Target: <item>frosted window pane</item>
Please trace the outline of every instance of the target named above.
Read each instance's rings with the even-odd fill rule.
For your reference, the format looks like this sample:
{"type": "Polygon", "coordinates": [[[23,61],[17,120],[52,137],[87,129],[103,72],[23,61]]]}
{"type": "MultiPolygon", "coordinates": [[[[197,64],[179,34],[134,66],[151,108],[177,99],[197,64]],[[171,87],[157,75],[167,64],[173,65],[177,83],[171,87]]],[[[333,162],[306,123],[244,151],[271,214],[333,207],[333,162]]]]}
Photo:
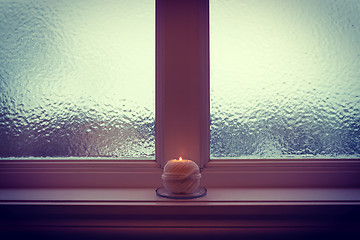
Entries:
{"type": "Polygon", "coordinates": [[[68,0],[54,1],[30,0],[24,1],[2,0],[0,7],[0,157],[69,157],[73,156],[90,157],[114,157],[125,158],[148,157],[153,158],[155,152],[154,125],[154,1],[148,0],[68,0]]]}
{"type": "Polygon", "coordinates": [[[257,158],[312,157],[360,157],[360,1],[356,0],[341,1],[329,0],[261,0],[231,1],[211,0],[210,4],[211,58],[211,157],[257,158]]]}

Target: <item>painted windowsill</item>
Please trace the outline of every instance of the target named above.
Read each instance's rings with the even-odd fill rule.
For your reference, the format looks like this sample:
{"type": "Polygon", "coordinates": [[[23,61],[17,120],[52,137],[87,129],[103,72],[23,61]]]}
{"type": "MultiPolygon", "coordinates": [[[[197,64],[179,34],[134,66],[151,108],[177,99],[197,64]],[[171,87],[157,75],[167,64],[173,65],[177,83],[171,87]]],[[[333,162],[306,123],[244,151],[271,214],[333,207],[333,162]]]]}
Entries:
{"type": "Polygon", "coordinates": [[[48,188],[20,189],[0,189],[0,204],[24,204],[28,205],[44,203],[49,204],[71,204],[94,203],[134,205],[147,205],[151,204],[164,205],[226,205],[244,205],[253,204],[257,205],[278,204],[299,204],[303,205],[314,204],[325,204],[329,203],[337,205],[356,204],[360,204],[360,189],[356,188],[351,188],[347,189],[341,188],[209,188],[206,196],[194,199],[178,200],[163,198],[156,195],[155,188],[127,188],[117,189],[113,188],[105,189],[86,189],[72,188],[74,189],[48,188]]]}
{"type": "Polygon", "coordinates": [[[271,236],[277,239],[288,239],[296,234],[302,236],[341,236],[336,234],[351,236],[360,235],[360,218],[360,189],[326,188],[257,188],[250,189],[242,188],[208,188],[208,194],[201,198],[189,200],[174,200],[157,197],[153,188],[126,188],[121,189],[0,189],[0,230],[10,235],[17,234],[21,237],[33,234],[36,238],[40,233],[45,239],[56,235],[70,240],[74,236],[79,236],[84,239],[103,239],[104,235],[119,239],[144,239],[150,236],[159,239],[205,239],[213,237],[224,239],[236,239],[240,236],[260,238],[271,236]]]}

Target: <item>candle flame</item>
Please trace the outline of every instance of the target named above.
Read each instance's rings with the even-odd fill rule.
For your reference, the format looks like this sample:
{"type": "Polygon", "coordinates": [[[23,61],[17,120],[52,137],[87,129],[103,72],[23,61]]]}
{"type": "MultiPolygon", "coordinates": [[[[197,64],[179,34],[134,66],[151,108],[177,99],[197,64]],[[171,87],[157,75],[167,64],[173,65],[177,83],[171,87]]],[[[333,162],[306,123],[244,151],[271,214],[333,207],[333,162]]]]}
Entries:
{"type": "Polygon", "coordinates": [[[179,161],[182,161],[182,157],[181,158],[180,156],[179,161]]]}

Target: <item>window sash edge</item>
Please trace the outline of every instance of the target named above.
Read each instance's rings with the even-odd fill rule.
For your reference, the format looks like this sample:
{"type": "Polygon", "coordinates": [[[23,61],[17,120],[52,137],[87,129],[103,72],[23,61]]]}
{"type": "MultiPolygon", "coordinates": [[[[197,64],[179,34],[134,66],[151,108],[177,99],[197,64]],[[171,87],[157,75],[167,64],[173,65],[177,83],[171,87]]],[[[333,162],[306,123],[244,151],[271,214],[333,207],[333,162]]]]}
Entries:
{"type": "MultiPolygon", "coordinates": [[[[156,188],[162,186],[161,174],[162,170],[156,161],[142,160],[125,160],[121,161],[111,160],[94,160],[90,161],[76,160],[61,160],[56,161],[44,160],[12,160],[10,161],[0,161],[0,188],[117,188],[136,188],[147,187],[156,188]]],[[[242,187],[248,188],[287,187],[304,187],[356,188],[360,187],[360,159],[335,160],[331,159],[313,160],[254,160],[211,160],[201,172],[202,176],[201,185],[205,187],[219,187],[223,188],[242,187]]]]}
{"type": "Polygon", "coordinates": [[[111,160],[93,160],[89,161],[79,160],[61,160],[56,161],[50,160],[13,160],[9,161],[0,161],[0,188],[128,188],[161,186],[161,170],[159,166],[155,161],[143,160],[125,160],[121,161],[111,160]]]}
{"type": "Polygon", "coordinates": [[[245,187],[249,188],[270,187],[314,188],[318,187],[325,188],[355,188],[360,187],[360,159],[347,159],[341,160],[327,159],[305,160],[295,159],[285,160],[286,159],[276,160],[272,159],[256,160],[250,160],[211,160],[202,171],[202,183],[207,186],[212,187],[219,187],[223,186],[232,187],[245,187]]]}

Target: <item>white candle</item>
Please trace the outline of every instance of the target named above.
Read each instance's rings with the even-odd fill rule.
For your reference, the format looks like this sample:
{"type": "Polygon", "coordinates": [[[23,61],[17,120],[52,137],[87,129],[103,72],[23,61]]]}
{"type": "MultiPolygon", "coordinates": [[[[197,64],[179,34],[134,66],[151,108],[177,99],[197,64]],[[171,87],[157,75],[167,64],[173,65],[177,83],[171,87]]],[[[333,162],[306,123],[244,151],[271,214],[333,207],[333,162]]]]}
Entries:
{"type": "Polygon", "coordinates": [[[201,175],[198,165],[194,162],[190,160],[183,160],[180,156],[180,160],[174,159],[168,161],[164,168],[164,172],[162,176],[164,187],[169,191],[173,193],[180,194],[189,194],[194,192],[199,187],[201,175]]]}

